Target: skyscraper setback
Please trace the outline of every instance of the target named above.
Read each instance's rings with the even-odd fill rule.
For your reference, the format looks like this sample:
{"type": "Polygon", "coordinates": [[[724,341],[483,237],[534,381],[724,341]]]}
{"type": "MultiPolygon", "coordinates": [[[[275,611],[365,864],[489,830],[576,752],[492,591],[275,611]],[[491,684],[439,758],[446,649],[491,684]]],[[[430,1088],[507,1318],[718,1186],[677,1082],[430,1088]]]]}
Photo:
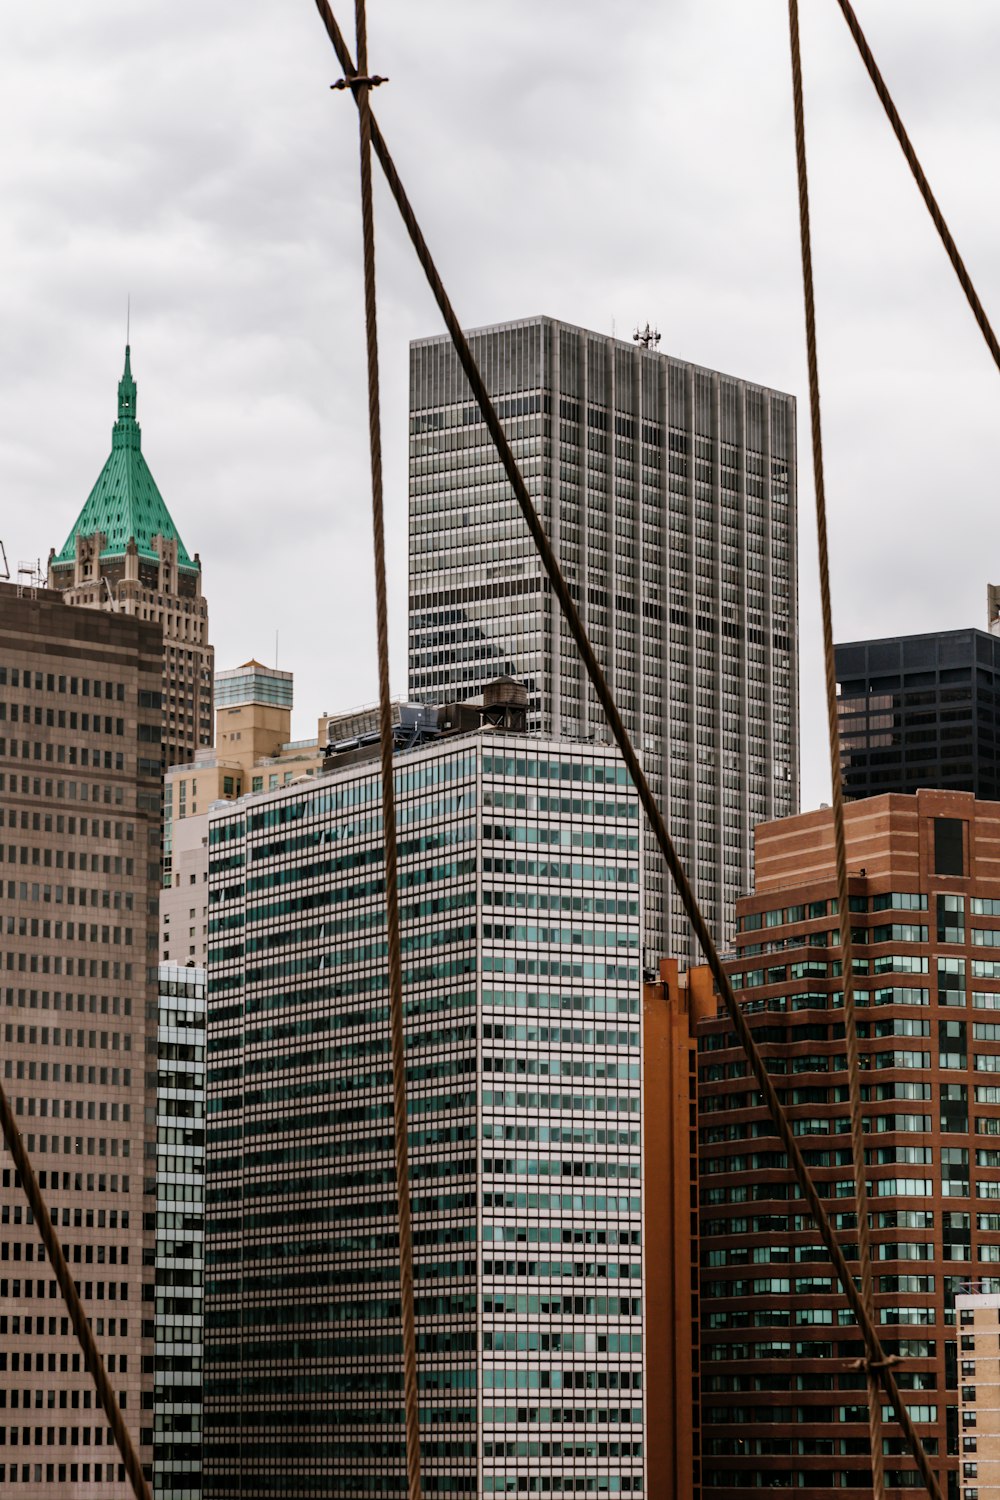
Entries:
{"type": "MultiPolygon", "coordinates": [[[[534,318],[475,331],[470,342],[599,656],[717,940],[730,935],[735,899],[752,884],[751,827],[798,809],[797,569],[795,403],[790,396],[547,318],[534,318]]],[[[532,728],[547,735],[602,739],[607,729],[451,345],[444,339],[427,339],[410,346],[410,695],[418,701],[443,701],[469,695],[500,673],[517,677],[530,687],[532,728]]],[[[689,927],[667,884],[661,858],[646,834],[644,944],[650,957],[691,954],[689,927]]]]}
{"type": "MultiPolygon", "coordinates": [[[[0,878],[4,900],[0,984],[3,1080],[122,1409],[145,1463],[151,1462],[152,1423],[143,1398],[152,1396],[152,1227],[145,1219],[145,1147],[154,1141],[146,1069],[156,1038],[156,989],[146,969],[155,951],[159,840],[162,634],[158,627],[134,618],[67,608],[57,593],[0,585],[0,878]]],[[[8,1156],[0,1167],[3,1262],[0,1268],[0,1481],[34,1500],[63,1495],[122,1497],[131,1492],[102,1413],[8,1156]]]]}

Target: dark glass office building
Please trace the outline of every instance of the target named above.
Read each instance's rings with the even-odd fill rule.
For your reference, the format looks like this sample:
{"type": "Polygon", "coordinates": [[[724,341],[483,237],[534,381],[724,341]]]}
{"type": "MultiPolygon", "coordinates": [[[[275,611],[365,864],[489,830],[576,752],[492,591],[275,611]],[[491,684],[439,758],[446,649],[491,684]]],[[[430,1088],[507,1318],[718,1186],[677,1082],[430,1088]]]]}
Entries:
{"type": "Polygon", "coordinates": [[[1000,679],[1000,638],[974,628],[836,645],[843,782],[847,798],[860,799],[890,792],[912,794],[922,787],[969,791],[984,800],[1000,799],[1000,757],[997,744],[996,717],[1000,679]]]}

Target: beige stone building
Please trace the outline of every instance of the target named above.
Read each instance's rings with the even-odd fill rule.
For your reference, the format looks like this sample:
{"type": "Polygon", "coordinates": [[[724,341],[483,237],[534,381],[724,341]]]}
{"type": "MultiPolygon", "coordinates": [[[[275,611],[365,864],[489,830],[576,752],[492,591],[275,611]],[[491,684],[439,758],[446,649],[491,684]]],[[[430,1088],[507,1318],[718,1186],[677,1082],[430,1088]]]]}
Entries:
{"type": "MultiPolygon", "coordinates": [[[[3,1081],[127,1422],[149,1473],[152,1458],[153,1262],[155,1203],[151,1163],[155,1148],[155,1072],[146,1070],[156,1045],[156,953],[159,847],[162,633],[157,624],[121,614],[67,608],[58,592],[0,585],[0,1021],[3,1081]]],[[[0,1167],[0,1491],[39,1499],[72,1496],[122,1500],[131,1492],[32,1222],[7,1154],[0,1167]]]]}
{"type": "Polygon", "coordinates": [[[216,749],[200,751],[191,761],[169,768],[164,785],[164,854],[160,917],[160,961],[204,967],[207,961],[208,811],[213,804],[253,791],[272,790],[314,773],[322,766],[326,737],[326,719],[320,719],[315,740],[290,741],[294,675],[253,661],[218,674],[215,680],[216,714],[216,749]]]}
{"type": "Polygon", "coordinates": [[[48,586],[63,593],[66,603],[135,617],[158,624],[164,640],[162,680],[162,757],[164,767],[191,760],[198,749],[212,746],[214,652],[209,642],[207,603],[203,594],[199,554],[189,555],[141,452],[141,430],[136,418],[136,384],[130,370],[130,349],[126,347],[124,372],[118,388],[118,418],[112,432],[112,450],[61,551],[49,553],[48,586]]]}
{"type": "MultiPolygon", "coordinates": [[[[160,903],[160,962],[207,967],[208,933],[209,811],[217,802],[237,799],[247,793],[274,791],[323,770],[334,748],[338,767],[369,757],[379,734],[379,709],[373,705],[319,717],[315,738],[290,741],[294,675],[252,660],[215,677],[216,726],[215,749],[200,751],[191,762],[170,767],[164,783],[163,886],[160,903]]],[[[506,723],[507,696],[512,688],[519,704],[522,690],[517,684],[501,683],[492,692],[491,705],[480,712],[481,699],[438,708],[395,702],[392,707],[395,740],[399,750],[420,743],[426,735],[459,727],[477,727],[485,713],[488,723],[506,723]]]]}
{"type": "Polygon", "coordinates": [[[1000,1291],[995,1290],[1000,1284],[995,1277],[981,1282],[971,1282],[967,1293],[956,1296],[956,1307],[959,1325],[959,1378],[960,1400],[961,1487],[962,1500],[989,1500],[1000,1495],[1000,1291]]]}

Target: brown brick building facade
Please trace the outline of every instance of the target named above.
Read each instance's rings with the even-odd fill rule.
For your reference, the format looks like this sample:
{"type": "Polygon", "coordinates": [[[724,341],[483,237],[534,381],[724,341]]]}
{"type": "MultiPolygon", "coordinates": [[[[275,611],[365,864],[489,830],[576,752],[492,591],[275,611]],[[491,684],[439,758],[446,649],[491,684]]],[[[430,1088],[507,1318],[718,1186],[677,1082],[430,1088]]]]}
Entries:
{"type": "MultiPolygon", "coordinates": [[[[162,629],[131,617],[65,606],[57,593],[0,586],[0,1024],[3,1081],[130,1428],[147,1464],[151,1457],[155,1188],[156,906],[159,860],[162,629]]],[[[131,1493],[86,1371],[7,1152],[0,1164],[0,1494],[41,1500],[57,1496],[124,1497],[131,1493]]]]}
{"type": "Polygon", "coordinates": [[[699,1370],[696,1043],[696,1024],[715,1010],[711,976],[704,967],[679,976],[677,960],[663,959],[657,980],[643,983],[643,1132],[646,1394],[647,1430],[647,1494],[659,1500],[696,1500],[700,1493],[700,1377],[699,1370]]]}
{"type": "MultiPolygon", "coordinates": [[[[961,1458],[956,1294],[971,1277],[1000,1289],[1000,1182],[1000,806],[963,793],[920,791],[914,796],[882,796],[847,807],[847,837],[873,1245],[876,1314],[886,1348],[903,1358],[896,1375],[948,1495],[958,1496],[961,1458]]],[[[699,1027],[700,1202],[704,1492],[729,1499],[758,1488],[791,1487],[807,1496],[831,1489],[860,1500],[871,1484],[863,1375],[850,1367],[862,1347],[815,1229],[801,1202],[730,1026],[721,1016],[699,1027]]],[[[732,977],[843,1243],[856,1254],[831,812],[823,810],[757,829],[756,894],[741,901],[732,977]]],[[[917,1485],[915,1466],[887,1412],[885,1439],[887,1481],[893,1491],[917,1485]]]]}

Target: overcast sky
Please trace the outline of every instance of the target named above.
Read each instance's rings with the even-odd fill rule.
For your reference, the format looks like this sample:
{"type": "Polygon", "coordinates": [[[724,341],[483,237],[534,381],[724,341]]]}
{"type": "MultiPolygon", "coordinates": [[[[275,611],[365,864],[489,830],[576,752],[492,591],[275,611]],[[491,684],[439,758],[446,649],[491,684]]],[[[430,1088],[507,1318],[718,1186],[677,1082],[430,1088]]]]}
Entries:
{"type": "MultiPolygon", "coordinates": [[[[145,455],[189,551],[200,551],[218,668],[256,657],[295,670],[297,738],[314,732],[316,715],[376,698],[355,113],[349,97],[328,90],[340,71],[310,0],[50,0],[0,13],[0,533],[12,566],[61,546],[108,453],[131,293],[133,361],[145,455]]],[[[378,116],[459,313],[469,326],[542,312],[624,337],[650,319],[669,353],[795,393],[800,401],[803,806],[814,806],[829,790],[821,681],[785,0],[370,0],[370,66],[392,79],[374,98],[378,116]]],[[[803,0],[803,42],[837,639],[984,624],[986,582],[999,579],[997,378],[833,0],[803,0]]],[[[857,0],[860,17],[995,326],[1000,320],[1000,7],[992,0],[857,0]]],[[[437,315],[387,192],[376,193],[394,692],[406,687],[406,413],[408,340],[440,331],[437,315]]],[[[340,24],[352,35],[352,6],[335,0],[340,24]]]]}

